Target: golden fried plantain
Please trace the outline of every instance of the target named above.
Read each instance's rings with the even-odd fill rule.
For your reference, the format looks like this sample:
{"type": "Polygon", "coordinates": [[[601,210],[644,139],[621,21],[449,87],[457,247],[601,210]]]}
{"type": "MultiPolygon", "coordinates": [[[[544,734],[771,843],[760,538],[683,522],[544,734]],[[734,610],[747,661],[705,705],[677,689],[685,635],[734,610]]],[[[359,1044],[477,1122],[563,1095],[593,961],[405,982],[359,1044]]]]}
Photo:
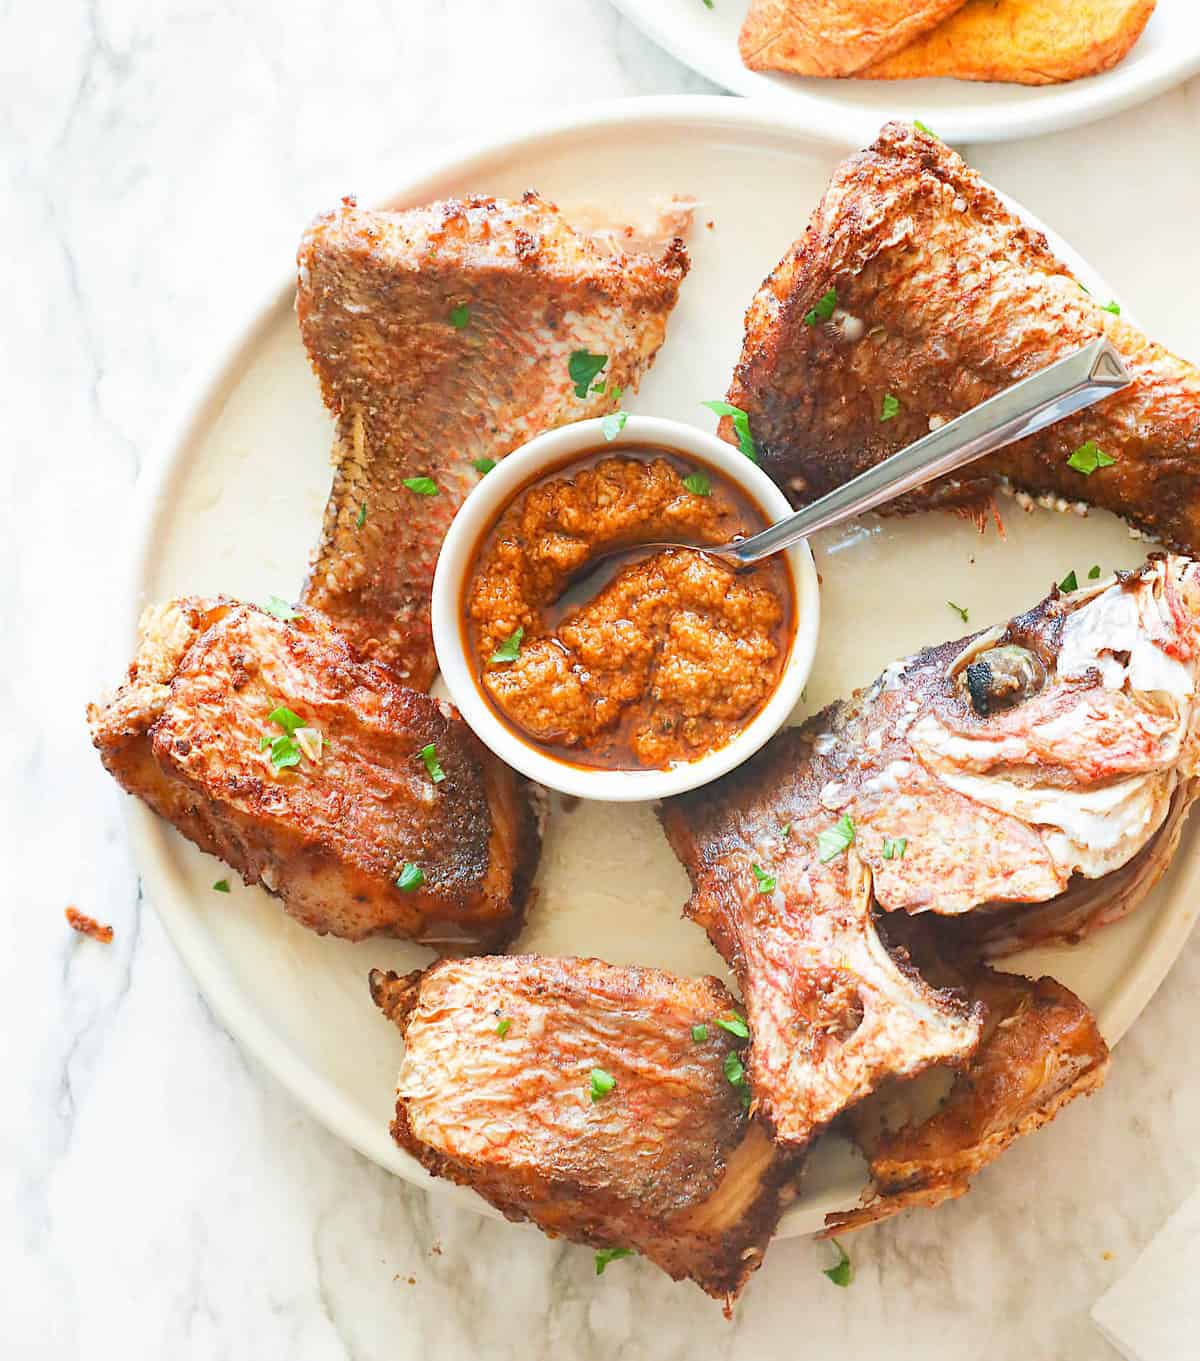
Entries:
{"type": "Polygon", "coordinates": [[[858,78],[903,79],[944,76],[967,80],[1005,82],[1038,85],[1064,82],[1104,72],[1123,60],[1141,34],[1154,9],[1156,0],[968,0],[967,5],[902,49],[853,71],[858,78]]]}

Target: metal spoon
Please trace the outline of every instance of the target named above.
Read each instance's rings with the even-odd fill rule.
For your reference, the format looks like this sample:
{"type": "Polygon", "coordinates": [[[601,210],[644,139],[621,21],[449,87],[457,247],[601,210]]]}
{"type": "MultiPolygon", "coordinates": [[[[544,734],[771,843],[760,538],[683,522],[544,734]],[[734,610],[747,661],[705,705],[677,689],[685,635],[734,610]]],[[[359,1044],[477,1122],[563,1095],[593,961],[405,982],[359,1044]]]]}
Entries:
{"type": "Polygon", "coordinates": [[[807,506],[752,537],[717,546],[689,543],[638,544],[635,549],[693,549],[725,563],[737,572],[822,530],[872,509],[1050,425],[1126,387],[1132,380],[1113,345],[1101,338],[1007,388],[807,506]]]}

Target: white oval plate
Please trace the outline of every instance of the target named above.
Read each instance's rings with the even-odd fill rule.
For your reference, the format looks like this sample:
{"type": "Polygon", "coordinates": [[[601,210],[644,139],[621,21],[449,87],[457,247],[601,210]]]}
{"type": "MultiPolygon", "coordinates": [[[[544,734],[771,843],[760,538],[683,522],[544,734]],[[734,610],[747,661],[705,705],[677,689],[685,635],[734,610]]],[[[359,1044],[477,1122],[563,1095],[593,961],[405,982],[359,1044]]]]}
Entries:
{"type": "Polygon", "coordinates": [[[1137,44],[1122,63],[1102,75],[1058,85],[1039,87],[942,79],[895,81],[826,80],[747,70],[738,54],[737,39],[750,0],[715,0],[711,10],[700,0],[612,0],[628,18],[675,58],[734,93],[773,100],[777,112],[800,128],[836,140],[846,138],[866,144],[888,118],[920,119],[950,142],[1008,140],[1061,130],[1130,108],[1200,71],[1200,6],[1193,0],[1161,0],[1137,44]]]}
{"type": "MultiPolygon", "coordinates": [[[[514,195],[533,185],[563,205],[600,204],[637,215],[663,191],[691,192],[700,203],[691,247],[694,264],[657,362],[631,408],[712,427],[701,400],[722,396],[741,343],[743,312],[753,290],[805,224],[841,152],[777,123],[763,109],[717,96],[633,101],[586,110],[536,134],[508,139],[454,160],[397,193],[394,207],[470,190],[514,195]]],[[[431,958],[428,951],[391,939],[354,944],[317,936],[291,921],[274,899],[235,880],[231,896],[211,891],[222,868],[130,799],[132,839],[150,897],[210,1002],[231,1032],[326,1126],[373,1160],[410,1180],[485,1209],[473,1194],[430,1178],[388,1135],[401,1040],[368,999],[366,976],[372,966],[407,970],[431,958]]],[[[173,594],[223,592],[252,600],[298,592],[329,487],[332,430],[297,334],[289,262],[281,261],[282,284],[202,382],[143,494],[125,637],[130,650],[141,605],[173,594]]],[[[1029,606],[1068,570],[1133,565],[1144,555],[1119,522],[1099,512],[1086,519],[1009,509],[1007,542],[947,515],[854,524],[813,544],[823,583],[821,644],[808,689],[808,712],[874,677],[891,659],[962,631],[946,596],[970,608],[972,626],[1003,618],[1029,606]]],[[[648,806],[587,803],[551,817],[531,920],[518,945],[522,950],[585,955],[727,977],[701,930],[679,917],[689,887],[648,806]]],[[[1116,1041],[1148,1001],[1181,947],[1200,899],[1192,855],[1185,852],[1142,910],[1074,950],[1040,954],[1026,965],[1061,977],[1095,1008],[1109,1042],[1116,1041]]],[[[812,1161],[804,1196],[785,1221],[788,1234],[819,1229],[824,1211],[853,1204],[863,1179],[845,1144],[826,1139],[812,1161]]],[[[1110,290],[1064,243],[1050,242],[1100,297],[1110,290]]]]}

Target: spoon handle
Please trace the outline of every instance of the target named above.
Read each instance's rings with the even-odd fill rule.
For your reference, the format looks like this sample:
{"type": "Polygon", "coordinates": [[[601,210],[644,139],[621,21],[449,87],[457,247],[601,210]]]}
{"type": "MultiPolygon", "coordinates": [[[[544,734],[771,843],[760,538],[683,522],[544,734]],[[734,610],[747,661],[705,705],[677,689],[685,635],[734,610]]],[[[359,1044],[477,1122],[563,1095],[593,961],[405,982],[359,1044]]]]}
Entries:
{"type": "Polygon", "coordinates": [[[1099,339],[1007,388],[792,515],[725,551],[748,566],[822,530],[858,515],[1050,425],[1124,388],[1132,380],[1115,349],[1106,339],[1099,339]]]}

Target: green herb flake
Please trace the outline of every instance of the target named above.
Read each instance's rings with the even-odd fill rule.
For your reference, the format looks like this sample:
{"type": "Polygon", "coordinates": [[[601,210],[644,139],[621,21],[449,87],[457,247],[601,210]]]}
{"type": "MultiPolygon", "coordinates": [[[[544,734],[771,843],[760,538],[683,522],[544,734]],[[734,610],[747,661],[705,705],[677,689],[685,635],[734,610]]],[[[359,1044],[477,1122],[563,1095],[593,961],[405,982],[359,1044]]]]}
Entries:
{"type": "Polygon", "coordinates": [[[607,414],[603,417],[601,423],[602,432],[606,441],[612,441],[623,430],[628,418],[628,413],[622,410],[607,414]]]}
{"type": "Polygon", "coordinates": [[[356,520],[356,528],[360,529],[365,525],[367,517],[367,504],[364,500],[361,504],[356,520]]]}
{"type": "Polygon", "coordinates": [[[501,1038],[505,1037],[511,1027],[511,1020],[508,1018],[501,1018],[497,1024],[495,1031],[496,1035],[501,1038]]]}
{"type": "Polygon", "coordinates": [[[269,758],[275,771],[299,765],[301,758],[300,748],[290,735],[285,734],[273,739],[269,745],[269,758]]]}
{"type": "Polygon", "coordinates": [[[488,457],[481,457],[472,461],[473,468],[481,475],[485,475],[491,471],[497,466],[496,461],[488,457]]]}
{"type": "Polygon", "coordinates": [[[849,815],[843,814],[834,827],[820,831],[817,840],[818,857],[821,863],[828,863],[846,851],[855,842],[855,826],[849,815]]]}
{"type": "Polygon", "coordinates": [[[709,1033],[707,1024],[700,1023],[692,1026],[691,1031],[691,1035],[694,1042],[698,1043],[702,1043],[706,1041],[709,1033]]]}
{"type": "Polygon", "coordinates": [[[491,663],[508,663],[516,660],[522,644],[524,633],[523,625],[519,627],[495,650],[489,659],[491,663]]]}
{"type": "Polygon", "coordinates": [[[726,1054],[723,1064],[724,1075],[731,1086],[739,1087],[746,1083],[746,1079],[744,1066],[737,1052],[731,1050],[726,1054]]]}
{"type": "Polygon", "coordinates": [[[431,743],[420,749],[419,755],[433,783],[437,784],[443,781],[446,777],[437,757],[435,744],[431,743]]]}
{"type": "MultiPolygon", "coordinates": [[[[620,1247],[597,1250],[594,1255],[595,1267],[595,1273],[598,1277],[603,1274],[607,1266],[613,1261],[628,1257],[636,1254],[634,1250],[629,1248],[620,1247]]],[[[711,5],[711,0],[707,2],[711,5]]]]}
{"type": "Polygon", "coordinates": [[[750,429],[748,412],[725,401],[713,400],[701,403],[719,416],[729,416],[738,439],[739,451],[753,462],[757,463],[757,448],[750,429]]]}
{"type": "Polygon", "coordinates": [[[1080,281],[1076,280],[1078,286],[1087,296],[1091,297],[1090,289],[1080,281]]]}
{"type": "Polygon", "coordinates": [[[454,329],[461,330],[469,324],[471,315],[470,308],[468,304],[458,304],[451,309],[449,315],[450,322],[454,329]]]}
{"type": "Polygon", "coordinates": [[[1103,305],[1101,309],[1114,315],[1121,316],[1121,307],[1119,303],[1114,300],[1110,300],[1107,304],[1103,305]]]}
{"type": "Polygon", "coordinates": [[[576,398],[583,399],[587,397],[593,381],[608,362],[608,356],[591,354],[586,350],[577,350],[570,355],[568,363],[568,373],[573,384],[576,398]]]}
{"type": "Polygon", "coordinates": [[[757,884],[759,893],[766,894],[774,892],[776,885],[776,878],[762,870],[757,864],[752,864],[751,869],[757,884]]]}
{"type": "Polygon", "coordinates": [[[1101,569],[1098,564],[1092,566],[1087,573],[1088,579],[1095,580],[1099,578],[1101,574],[1101,569]]]}
{"type": "Polygon", "coordinates": [[[682,484],[687,491],[695,495],[707,497],[711,492],[711,483],[707,476],[701,473],[693,473],[683,478],[682,484]]]}
{"type": "Polygon", "coordinates": [[[395,882],[397,887],[404,892],[412,892],[425,882],[425,877],[421,868],[414,863],[406,862],[403,866],[399,875],[395,882]]]}
{"type": "Polygon", "coordinates": [[[735,1013],[726,1017],[716,1018],[715,1024],[736,1037],[742,1039],[749,1039],[749,1029],[744,1019],[735,1013]]]}
{"type": "Polygon", "coordinates": [[[711,10],[713,9],[715,4],[715,0],[702,0],[705,7],[711,10]]]}
{"type": "Polygon", "coordinates": [[[426,496],[438,495],[439,489],[435,481],[430,476],[417,476],[419,477],[406,478],[402,480],[402,485],[417,495],[426,496]]]}
{"type": "Polygon", "coordinates": [[[598,1102],[610,1093],[615,1088],[616,1082],[615,1078],[605,1070],[598,1068],[593,1068],[590,1073],[589,1084],[590,1095],[593,1102],[598,1102]]]}
{"type": "Polygon", "coordinates": [[[900,400],[890,393],[886,393],[882,399],[880,417],[881,423],[894,419],[898,414],[901,408],[900,400]]]}
{"type": "Polygon", "coordinates": [[[1065,592],[1072,592],[1078,590],[1078,582],[1076,573],[1073,568],[1062,580],[1059,584],[1059,590],[1065,592]]]}
{"type": "Polygon", "coordinates": [[[968,624],[968,609],[948,599],[945,604],[959,615],[963,624],[968,624]]]}
{"type": "Polygon", "coordinates": [[[231,892],[230,884],[228,879],[220,879],[212,885],[213,891],[228,894],[231,892]]]}
{"type": "Polygon", "coordinates": [[[299,728],[306,726],[305,721],[287,706],[279,705],[268,715],[268,721],[274,723],[285,731],[291,737],[299,728]]]}
{"type": "Polygon", "coordinates": [[[853,1268],[851,1260],[840,1243],[835,1239],[831,1239],[831,1243],[838,1255],[838,1259],[834,1266],[824,1269],[824,1273],[831,1282],[840,1287],[848,1287],[853,1279],[853,1268]]]}
{"type": "Polygon", "coordinates": [[[838,297],[836,288],[830,288],[805,315],[803,319],[805,325],[812,326],[816,325],[818,321],[826,321],[830,319],[838,304],[838,297]]]}
{"type": "Polygon", "coordinates": [[[1094,440],[1088,440],[1073,452],[1067,461],[1068,466],[1088,477],[1098,469],[1116,464],[1116,459],[1104,453],[1094,440]]]}
{"type": "Polygon", "coordinates": [[[912,121],[913,126],[925,134],[938,140],[942,139],[926,124],[922,120],[914,118],[912,121]]]}
{"type": "Polygon", "coordinates": [[[780,839],[785,839],[789,837],[791,830],[791,824],[788,823],[781,826],[779,829],[778,835],[780,839]]]}
{"type": "Polygon", "coordinates": [[[275,595],[270,595],[262,607],[266,612],[278,619],[288,622],[299,617],[299,613],[295,610],[283,599],[275,595]]]}
{"type": "Polygon", "coordinates": [[[272,736],[269,734],[264,734],[260,737],[258,750],[261,752],[269,748],[273,740],[272,736]]]}
{"type": "Polygon", "coordinates": [[[907,838],[902,837],[898,838],[884,838],[882,852],[883,859],[887,860],[900,859],[904,858],[907,845],[907,838]]]}

